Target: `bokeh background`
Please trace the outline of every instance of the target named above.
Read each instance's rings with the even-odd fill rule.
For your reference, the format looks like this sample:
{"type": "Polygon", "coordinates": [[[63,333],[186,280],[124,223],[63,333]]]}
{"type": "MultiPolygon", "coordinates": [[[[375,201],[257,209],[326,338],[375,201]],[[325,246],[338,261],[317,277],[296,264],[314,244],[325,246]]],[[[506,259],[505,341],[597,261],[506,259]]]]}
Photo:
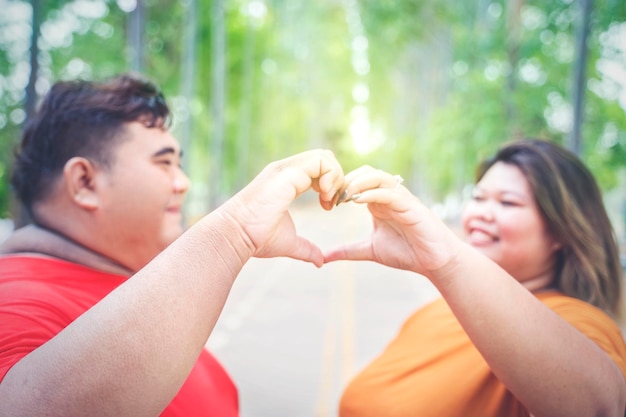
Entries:
{"type": "MultiPolygon", "coordinates": [[[[252,179],[269,162],[313,147],[333,150],[347,171],[366,163],[404,176],[405,184],[453,226],[473,181],[474,166],[503,142],[528,135],[557,141],[578,153],[595,174],[626,257],[626,0],[0,0],[0,242],[21,213],[9,190],[11,156],[25,121],[54,81],[65,79],[102,79],[127,71],[143,74],[161,86],[173,110],[173,130],[184,148],[184,166],[193,183],[184,213],[189,224],[218,205],[252,179]]],[[[231,373],[240,393],[242,417],[336,417],[338,400],[349,379],[384,347],[410,313],[437,294],[427,279],[370,263],[336,262],[319,270],[301,262],[279,259],[251,259],[239,276],[207,345],[231,373]]],[[[369,216],[364,207],[343,205],[329,213],[308,204],[295,204],[291,213],[300,233],[325,248],[369,233],[369,216]]],[[[315,194],[307,192],[299,201],[314,202],[315,194]]]]}
{"type": "Polygon", "coordinates": [[[347,170],[365,163],[401,174],[414,192],[450,219],[455,216],[471,181],[476,163],[504,141],[521,136],[547,137],[578,152],[600,181],[616,230],[623,241],[626,218],[626,1],[620,0],[369,0],[0,0],[0,218],[10,219],[17,212],[8,185],[12,151],[25,120],[54,81],[71,78],[102,79],[128,70],[140,73],[160,84],[174,111],[173,130],[185,148],[185,168],[194,181],[185,214],[190,223],[245,185],[267,162],[310,148],[332,148],[347,170]]]}

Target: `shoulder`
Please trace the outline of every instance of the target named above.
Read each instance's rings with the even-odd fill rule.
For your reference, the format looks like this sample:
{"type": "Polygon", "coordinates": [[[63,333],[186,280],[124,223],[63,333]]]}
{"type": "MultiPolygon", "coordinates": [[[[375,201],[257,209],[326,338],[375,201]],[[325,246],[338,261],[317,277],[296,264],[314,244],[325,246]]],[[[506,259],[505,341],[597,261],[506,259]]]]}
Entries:
{"type": "Polygon", "coordinates": [[[75,265],[56,259],[36,254],[31,254],[26,253],[22,254],[0,256],[0,285],[5,293],[10,288],[18,288],[22,287],[37,288],[41,286],[47,286],[58,281],[53,278],[64,276],[70,274],[75,265]]]}
{"type": "Polygon", "coordinates": [[[565,295],[557,291],[547,291],[549,292],[540,293],[536,295],[539,300],[558,314],[562,316],[568,321],[587,322],[597,325],[605,326],[619,330],[618,326],[610,316],[600,309],[582,300],[565,295]]]}
{"type": "Polygon", "coordinates": [[[600,309],[588,303],[578,299],[564,295],[555,291],[551,292],[541,293],[537,295],[538,299],[560,316],[592,340],[612,358],[621,369],[626,377],[626,344],[623,333],[618,325],[610,316],[600,309]]]}
{"type": "Polygon", "coordinates": [[[36,277],[55,275],[71,276],[75,275],[104,276],[123,278],[121,275],[100,271],[78,263],[69,261],[55,257],[36,253],[26,253],[6,255],[0,255],[0,280],[5,280],[15,278],[36,277]]]}
{"type": "Polygon", "coordinates": [[[0,304],[9,304],[14,305],[24,300],[38,299],[43,302],[66,298],[72,299],[83,293],[94,293],[101,297],[123,282],[127,278],[91,269],[82,265],[46,256],[23,254],[18,255],[0,256],[0,304]]]}

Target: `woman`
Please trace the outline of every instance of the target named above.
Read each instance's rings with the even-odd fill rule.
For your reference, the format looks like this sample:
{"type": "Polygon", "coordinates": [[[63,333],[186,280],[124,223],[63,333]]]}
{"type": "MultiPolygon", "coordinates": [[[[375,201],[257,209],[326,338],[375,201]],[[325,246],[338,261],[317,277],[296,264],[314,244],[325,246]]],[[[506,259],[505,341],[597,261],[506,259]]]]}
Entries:
{"type": "Polygon", "coordinates": [[[594,178],[574,154],[552,143],[539,140],[524,140],[504,146],[492,159],[481,166],[472,200],[465,209],[462,223],[468,242],[463,242],[391,175],[365,166],[347,175],[344,199],[367,204],[375,222],[370,240],[341,246],[326,254],[326,262],[343,259],[368,260],[422,274],[432,281],[443,297],[411,315],[390,345],[348,385],[340,404],[340,417],[477,416],[623,416],[626,408],[626,345],[614,320],[619,312],[622,276],[616,241],[594,178]]]}

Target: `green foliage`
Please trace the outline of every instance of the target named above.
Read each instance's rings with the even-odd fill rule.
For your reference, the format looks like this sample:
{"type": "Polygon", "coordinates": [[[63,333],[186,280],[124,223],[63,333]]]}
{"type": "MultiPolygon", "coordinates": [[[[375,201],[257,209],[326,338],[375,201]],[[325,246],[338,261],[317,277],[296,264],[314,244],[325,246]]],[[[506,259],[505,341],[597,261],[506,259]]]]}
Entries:
{"type": "MultiPolygon", "coordinates": [[[[403,175],[424,199],[439,200],[459,191],[472,180],[475,164],[504,141],[520,136],[538,136],[567,144],[569,131],[563,117],[571,107],[579,3],[560,0],[526,0],[519,14],[508,9],[513,2],[476,0],[462,2],[447,0],[361,0],[354,2],[314,2],[303,0],[225,0],[225,86],[223,154],[215,155],[217,121],[213,117],[212,79],[215,67],[211,50],[216,27],[212,17],[213,0],[196,0],[197,27],[193,76],[194,89],[188,109],[191,119],[187,169],[195,185],[191,193],[213,187],[228,196],[248,181],[268,162],[305,149],[321,147],[332,149],[348,171],[365,163],[403,175]],[[365,133],[361,139],[353,135],[359,113],[365,133]],[[209,169],[219,162],[222,171],[216,176],[209,169]],[[357,88],[366,89],[366,98],[354,96],[357,88]]],[[[58,79],[78,77],[101,79],[128,70],[126,29],[129,16],[112,0],[93,1],[106,7],[106,12],[96,18],[75,8],[77,1],[40,1],[44,26],[65,25],[72,28],[63,42],[42,41],[40,89],[58,79]]],[[[626,65],[625,52],[606,45],[607,33],[626,21],[626,3],[620,0],[596,0],[592,17],[583,128],[583,157],[606,190],[617,185],[616,173],[626,165],[626,115],[610,88],[600,62],[608,57],[626,65]]],[[[161,86],[178,116],[183,98],[184,43],[186,0],[144,0],[145,10],[142,72],[161,86]]],[[[12,146],[18,138],[28,56],[28,39],[10,37],[6,27],[29,27],[28,16],[16,15],[12,19],[0,18],[0,214],[7,215],[9,206],[7,178],[12,146]]],[[[9,0],[8,5],[29,7],[26,0],[9,0]]],[[[195,196],[206,210],[206,191],[195,196]]],[[[184,130],[175,124],[175,133],[184,130]]]]}
{"type": "MultiPolygon", "coordinates": [[[[374,64],[371,68],[379,74],[387,74],[407,59],[413,60],[409,70],[419,72],[418,77],[431,76],[425,60],[441,63],[441,70],[446,72],[447,82],[432,92],[432,83],[404,83],[416,95],[430,94],[427,105],[407,99],[407,90],[389,93],[384,100],[377,96],[378,103],[402,103],[419,121],[412,126],[395,126],[397,136],[414,139],[415,147],[401,146],[399,152],[413,152],[412,163],[417,164],[413,171],[427,184],[433,197],[442,198],[448,193],[458,191],[471,180],[475,164],[503,142],[518,137],[541,137],[567,144],[569,132],[563,120],[571,106],[573,83],[572,78],[579,10],[576,2],[555,1],[525,2],[520,14],[511,13],[508,2],[465,2],[461,5],[438,2],[439,13],[423,13],[433,6],[426,1],[416,5],[411,2],[361,2],[371,7],[367,22],[374,48],[387,59],[374,64]],[[396,34],[391,39],[383,28],[398,17],[400,22],[408,20],[421,24],[403,30],[404,36],[396,34]],[[449,46],[447,57],[438,50],[423,47],[430,44],[449,46]],[[410,56],[415,49],[427,52],[410,56]]],[[[626,165],[626,156],[623,152],[625,111],[615,100],[599,97],[590,89],[586,89],[583,134],[584,147],[582,156],[590,166],[605,189],[615,187],[617,168],[626,165]]],[[[624,4],[607,0],[594,8],[592,32],[588,41],[589,47],[588,76],[600,82],[603,78],[596,65],[601,56],[600,37],[610,26],[624,21],[624,4]]],[[[391,119],[394,115],[382,107],[374,107],[381,118],[391,119]]],[[[374,87],[377,94],[392,91],[388,84],[374,87]]]]}

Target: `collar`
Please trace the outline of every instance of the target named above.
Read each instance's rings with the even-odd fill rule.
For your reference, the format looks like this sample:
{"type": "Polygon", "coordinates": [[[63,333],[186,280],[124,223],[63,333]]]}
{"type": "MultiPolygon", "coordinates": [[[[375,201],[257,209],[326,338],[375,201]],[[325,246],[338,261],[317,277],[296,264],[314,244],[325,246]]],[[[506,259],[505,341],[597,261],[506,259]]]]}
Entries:
{"type": "Polygon", "coordinates": [[[61,259],[106,272],[121,275],[128,276],[132,275],[132,271],[116,262],[60,234],[37,225],[32,224],[20,228],[13,232],[0,246],[0,256],[14,254],[34,254],[61,259]]]}

